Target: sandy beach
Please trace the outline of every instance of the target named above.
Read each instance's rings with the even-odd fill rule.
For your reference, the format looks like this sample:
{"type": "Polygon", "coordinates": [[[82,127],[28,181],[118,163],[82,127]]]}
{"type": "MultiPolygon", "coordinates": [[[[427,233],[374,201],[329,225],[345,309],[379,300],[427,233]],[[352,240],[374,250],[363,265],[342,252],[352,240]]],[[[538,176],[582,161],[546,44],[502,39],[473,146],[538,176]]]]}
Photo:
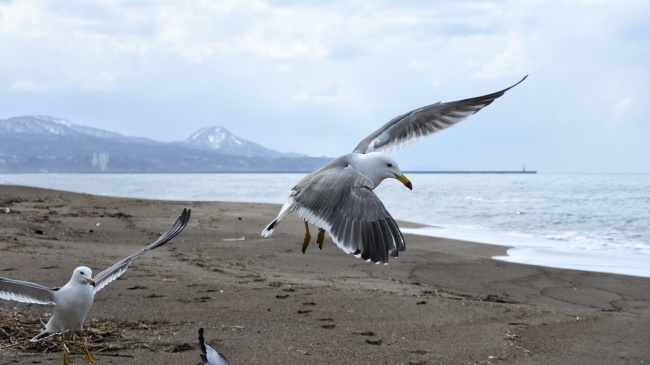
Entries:
{"type": "MultiPolygon", "coordinates": [[[[128,271],[97,294],[84,329],[100,364],[196,364],[199,360],[197,330],[203,326],[207,342],[235,364],[650,364],[650,279],[636,277],[513,264],[492,260],[492,256],[505,254],[506,248],[444,239],[406,235],[407,250],[387,265],[374,265],[345,254],[328,239],[320,251],[314,241],[304,256],[300,251],[304,227],[297,215],[285,219],[270,239],[260,237],[261,229],[277,215],[278,205],[242,203],[163,201],[115,198],[14,186],[0,186],[0,276],[35,282],[52,287],[65,284],[76,266],[87,265],[96,273],[155,240],[177,218],[183,208],[192,208],[192,218],[186,229],[170,243],[134,261],[128,271]]],[[[39,334],[53,307],[2,300],[0,304],[0,348],[39,334]]],[[[53,364],[62,361],[58,336],[47,340],[0,351],[0,364],[53,364]]],[[[76,339],[70,347],[72,363],[83,364],[81,347],[76,339]]]]}

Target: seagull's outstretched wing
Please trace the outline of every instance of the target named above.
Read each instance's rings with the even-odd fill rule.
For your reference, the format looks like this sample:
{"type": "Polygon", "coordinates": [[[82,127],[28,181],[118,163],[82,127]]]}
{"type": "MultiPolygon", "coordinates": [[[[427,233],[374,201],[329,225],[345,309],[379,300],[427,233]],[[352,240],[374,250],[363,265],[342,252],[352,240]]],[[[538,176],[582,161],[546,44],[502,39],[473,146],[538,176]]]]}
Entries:
{"type": "Polygon", "coordinates": [[[440,102],[416,109],[394,118],[360,142],[353,152],[360,153],[366,153],[375,151],[384,152],[391,152],[417,140],[454,125],[479,111],[484,107],[490,104],[506,92],[526,79],[526,76],[517,83],[503,90],[487,95],[451,102],[440,102]]]}
{"type": "Polygon", "coordinates": [[[199,342],[202,354],[200,354],[202,361],[196,365],[229,365],[229,363],[225,356],[219,353],[215,350],[205,343],[205,340],[203,334],[203,328],[200,328],[198,332],[199,334],[199,342]]]}
{"type": "Polygon", "coordinates": [[[173,225],[154,242],[146,247],[125,258],[101,272],[94,277],[95,287],[94,293],[96,293],[109,283],[121,276],[127,269],[130,263],[136,258],[151,250],[161,246],[175,237],[183,230],[189,221],[191,210],[185,208],[182,213],[173,225]]]}
{"type": "Polygon", "coordinates": [[[0,299],[11,300],[27,303],[44,304],[54,304],[54,297],[56,292],[60,288],[48,288],[41,285],[25,281],[11,279],[0,277],[0,299]]]}

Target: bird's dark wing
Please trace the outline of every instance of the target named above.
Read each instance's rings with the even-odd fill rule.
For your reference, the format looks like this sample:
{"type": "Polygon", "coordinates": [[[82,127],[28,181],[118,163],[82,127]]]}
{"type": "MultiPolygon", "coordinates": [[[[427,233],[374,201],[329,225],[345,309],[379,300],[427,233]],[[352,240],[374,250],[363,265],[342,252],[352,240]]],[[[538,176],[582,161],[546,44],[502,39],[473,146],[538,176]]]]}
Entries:
{"type": "Polygon", "coordinates": [[[503,90],[487,95],[451,102],[440,102],[416,109],[394,118],[361,141],[352,152],[365,153],[376,151],[383,152],[391,152],[420,139],[454,125],[479,111],[501,96],[506,92],[526,79],[527,75],[517,83],[503,90]]]}
{"type": "Polygon", "coordinates": [[[95,284],[95,288],[94,292],[96,293],[109,283],[116,279],[126,271],[130,263],[136,258],[151,250],[161,246],[169,241],[179,234],[185,227],[189,221],[191,212],[189,209],[184,209],[182,213],[171,227],[158,238],[157,240],[146,247],[123,259],[105,270],[101,272],[94,277],[95,284]]]}

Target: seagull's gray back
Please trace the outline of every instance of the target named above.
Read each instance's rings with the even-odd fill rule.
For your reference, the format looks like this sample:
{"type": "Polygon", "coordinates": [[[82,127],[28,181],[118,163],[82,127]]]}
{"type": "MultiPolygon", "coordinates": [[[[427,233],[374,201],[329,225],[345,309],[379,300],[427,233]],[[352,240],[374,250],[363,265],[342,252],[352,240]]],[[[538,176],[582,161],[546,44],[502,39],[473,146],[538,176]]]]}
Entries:
{"type": "Polygon", "coordinates": [[[306,176],[294,186],[293,190],[301,188],[301,185],[305,185],[310,184],[310,180],[317,176],[321,173],[328,170],[340,170],[344,169],[348,167],[351,159],[351,154],[346,154],[341,156],[330,161],[311,173],[306,176]]]}

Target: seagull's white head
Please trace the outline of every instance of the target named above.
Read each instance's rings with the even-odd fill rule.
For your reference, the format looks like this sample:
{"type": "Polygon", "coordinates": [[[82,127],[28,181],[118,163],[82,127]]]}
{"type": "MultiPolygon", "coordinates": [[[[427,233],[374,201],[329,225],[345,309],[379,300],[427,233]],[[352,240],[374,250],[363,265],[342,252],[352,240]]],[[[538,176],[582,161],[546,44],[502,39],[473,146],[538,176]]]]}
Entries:
{"type": "Polygon", "coordinates": [[[407,187],[412,190],[412,184],[408,179],[401,171],[397,162],[390,156],[381,152],[372,152],[364,154],[355,154],[351,160],[350,164],[352,168],[372,181],[375,188],[386,178],[394,178],[400,181],[407,187]]]}
{"type": "Polygon", "coordinates": [[[77,268],[76,268],[73,273],[71,281],[73,281],[83,285],[88,284],[95,286],[94,280],[92,278],[92,271],[91,269],[87,267],[82,266],[77,268]]]}

